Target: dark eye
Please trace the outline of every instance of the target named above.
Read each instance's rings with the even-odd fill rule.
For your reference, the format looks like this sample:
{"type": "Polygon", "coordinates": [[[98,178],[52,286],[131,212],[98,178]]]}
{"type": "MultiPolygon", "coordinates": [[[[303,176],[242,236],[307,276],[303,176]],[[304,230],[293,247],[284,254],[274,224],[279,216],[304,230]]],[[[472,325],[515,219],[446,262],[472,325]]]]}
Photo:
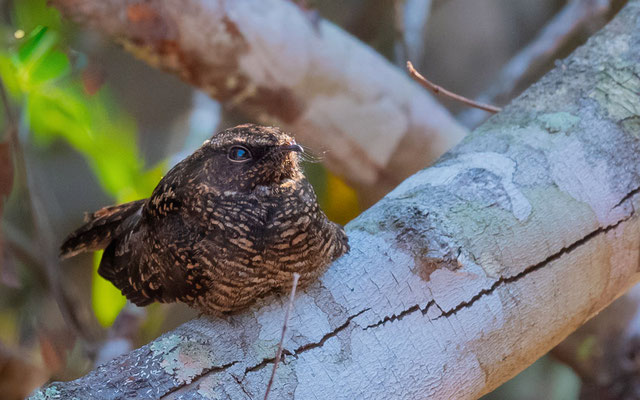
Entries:
{"type": "Polygon", "coordinates": [[[228,155],[228,159],[234,162],[242,162],[250,160],[252,157],[251,152],[246,147],[242,146],[233,146],[229,151],[228,155]]]}

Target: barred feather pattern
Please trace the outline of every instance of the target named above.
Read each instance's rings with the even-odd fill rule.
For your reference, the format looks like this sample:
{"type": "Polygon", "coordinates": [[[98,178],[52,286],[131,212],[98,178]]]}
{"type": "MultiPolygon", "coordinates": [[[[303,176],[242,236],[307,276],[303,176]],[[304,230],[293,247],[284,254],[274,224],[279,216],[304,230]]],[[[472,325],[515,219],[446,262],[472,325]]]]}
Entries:
{"type": "Polygon", "coordinates": [[[87,213],[85,216],[85,224],[67,237],[61,246],[60,255],[61,258],[68,258],[83,252],[94,251],[103,249],[116,237],[139,219],[141,215],[141,210],[145,200],[138,200],[132,202],[103,208],[93,213],[87,213]]]}
{"type": "Polygon", "coordinates": [[[276,128],[244,125],[217,134],[192,155],[175,166],[160,182],[149,199],[103,209],[89,216],[89,221],[65,241],[62,252],[66,257],[82,251],[105,248],[98,272],[120,289],[129,300],[141,306],[154,302],[184,302],[207,314],[219,315],[243,309],[270,292],[289,290],[294,272],[300,274],[300,286],[308,285],[324,272],[331,262],[349,250],[348,239],[342,227],[328,220],[318,205],[315,193],[299,167],[292,138],[276,128]],[[255,161],[243,163],[230,163],[227,156],[229,147],[244,145],[254,155],[255,161]]]}

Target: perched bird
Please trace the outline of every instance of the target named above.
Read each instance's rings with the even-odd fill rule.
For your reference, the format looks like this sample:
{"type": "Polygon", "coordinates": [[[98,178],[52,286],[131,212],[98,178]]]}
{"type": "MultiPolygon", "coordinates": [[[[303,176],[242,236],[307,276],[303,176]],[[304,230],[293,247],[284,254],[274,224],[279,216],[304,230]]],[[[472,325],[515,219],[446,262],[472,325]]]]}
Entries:
{"type": "Polygon", "coordinates": [[[70,257],[82,252],[105,249],[97,272],[111,282],[134,304],[144,306],[154,301],[165,302],[181,301],[205,313],[218,315],[240,310],[271,291],[286,290],[291,287],[293,273],[300,273],[300,285],[308,284],[320,275],[331,262],[349,250],[348,239],[342,227],[330,221],[320,209],[313,189],[303,174],[299,162],[299,154],[303,150],[291,137],[277,128],[246,124],[216,134],[191,155],[173,167],[155,188],[150,198],[101,209],[87,216],[85,224],[67,237],[61,247],[61,258],[70,257]]]}

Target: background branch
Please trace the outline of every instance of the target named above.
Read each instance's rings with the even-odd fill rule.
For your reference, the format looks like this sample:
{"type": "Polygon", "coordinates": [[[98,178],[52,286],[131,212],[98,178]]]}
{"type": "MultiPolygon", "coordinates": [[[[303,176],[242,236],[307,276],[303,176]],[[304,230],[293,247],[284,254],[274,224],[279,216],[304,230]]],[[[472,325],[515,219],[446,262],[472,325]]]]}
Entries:
{"type": "MultiPolygon", "coordinates": [[[[494,80],[494,84],[476,99],[478,102],[500,105],[506,104],[553,66],[553,60],[567,55],[567,47],[572,43],[584,41],[592,33],[601,28],[612,15],[624,4],[627,0],[569,0],[565,6],[548,22],[535,39],[516,54],[501,70],[494,80]]],[[[474,127],[485,119],[487,115],[477,110],[470,109],[461,113],[459,119],[467,126],[474,127]]]]}
{"type": "Polygon", "coordinates": [[[124,0],[53,0],[54,4],[67,16],[114,37],[137,56],[153,65],[176,74],[186,81],[202,89],[231,108],[237,108],[262,123],[280,125],[297,135],[299,140],[325,156],[325,163],[330,170],[345,178],[358,189],[365,205],[378,199],[408,176],[432,162],[461,139],[467,133],[441,105],[398,69],[373,50],[325,20],[313,21],[294,3],[283,0],[260,0],[216,1],[188,0],[180,2],[151,1],[132,4],[124,0]]]}

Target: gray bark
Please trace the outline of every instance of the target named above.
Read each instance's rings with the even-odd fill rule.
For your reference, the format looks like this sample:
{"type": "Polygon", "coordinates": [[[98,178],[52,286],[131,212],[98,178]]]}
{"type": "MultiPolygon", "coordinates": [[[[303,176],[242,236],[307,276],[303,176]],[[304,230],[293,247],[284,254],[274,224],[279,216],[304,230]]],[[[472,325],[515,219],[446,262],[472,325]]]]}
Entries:
{"type": "MultiPolygon", "coordinates": [[[[416,399],[473,399],[487,393],[522,370],[640,280],[640,219],[636,211],[640,203],[640,0],[632,0],[608,26],[500,113],[476,130],[435,165],[412,176],[346,227],[353,250],[333,264],[321,280],[297,296],[284,347],[286,356],[277,373],[271,398],[326,399],[416,399]]],[[[282,325],[285,299],[271,297],[244,313],[224,320],[200,317],[147,345],[113,361],[72,382],[54,383],[36,392],[31,399],[88,398],[242,399],[263,397],[282,325]]]]}

